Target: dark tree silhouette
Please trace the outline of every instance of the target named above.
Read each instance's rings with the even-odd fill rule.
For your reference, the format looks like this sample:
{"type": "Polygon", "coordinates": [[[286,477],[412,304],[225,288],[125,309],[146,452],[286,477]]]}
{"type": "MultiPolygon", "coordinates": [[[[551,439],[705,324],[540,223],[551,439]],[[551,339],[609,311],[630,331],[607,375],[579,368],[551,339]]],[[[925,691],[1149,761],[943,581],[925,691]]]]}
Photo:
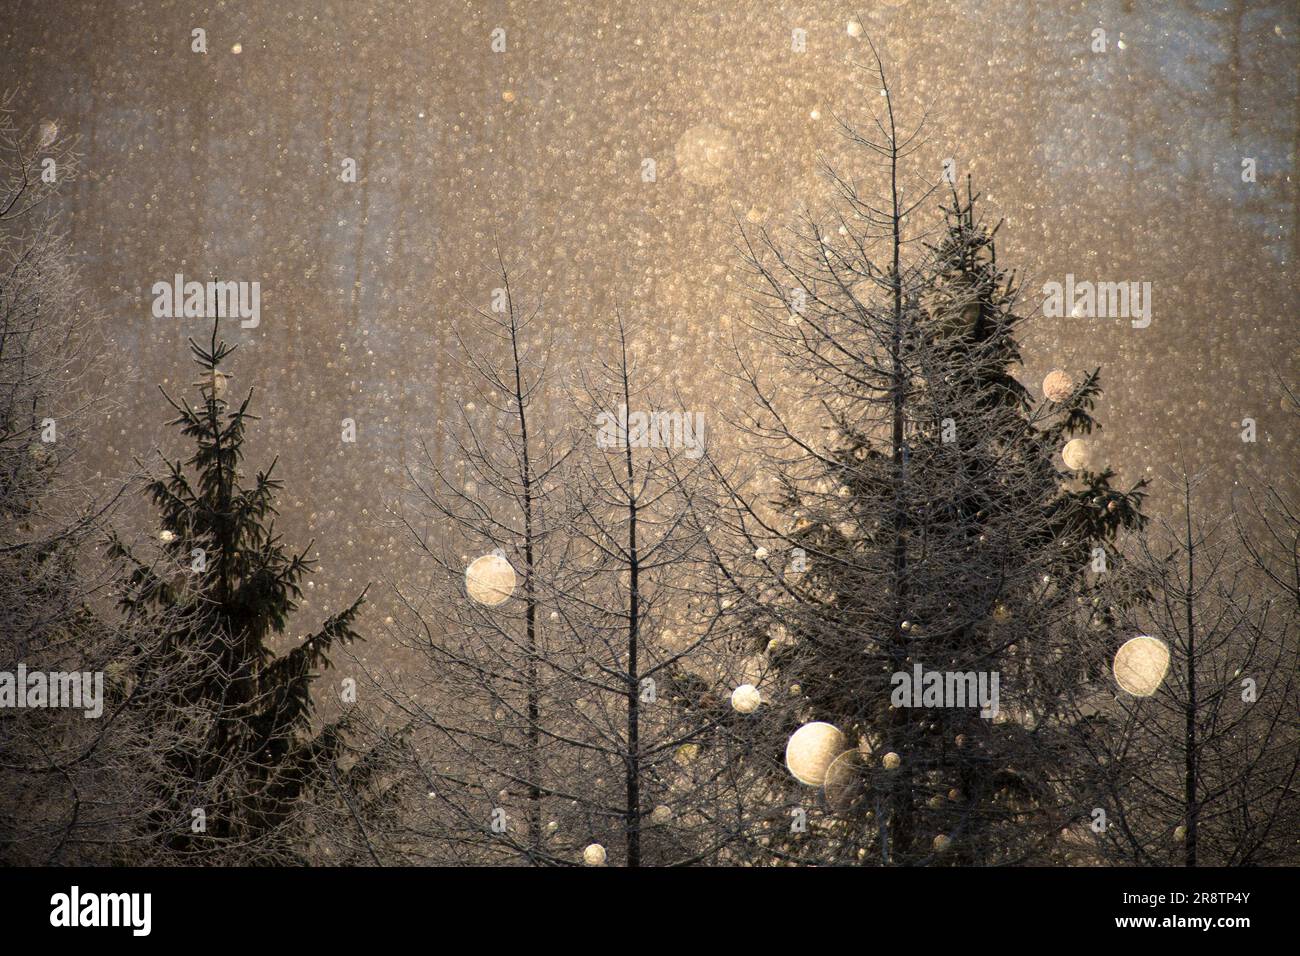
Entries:
{"type": "Polygon", "coordinates": [[[289,553],[275,529],[275,498],[282,485],[273,475],[274,463],[248,483],[241,467],[253,390],[236,406],[227,403],[228,375],[223,365],[234,348],[219,340],[216,324],[209,344],[189,343],[199,371],[200,405],[166,397],[178,415],[171,423],[194,445],[189,458],[167,462],[167,474],[149,483],[148,492],[159,514],[159,556],[146,559],[115,535],[109,553],[127,565],[121,603],[130,620],[155,624],[166,637],[163,655],[139,655],[125,663],[135,682],[147,685],[179,655],[198,658],[192,679],[176,687],[170,699],[154,705],[193,715],[207,730],[201,741],[158,739],[163,775],[154,784],[166,789],[152,823],[157,838],[175,852],[205,860],[223,853],[256,863],[299,859],[301,826],[313,792],[325,790],[340,777],[336,765],[345,728],[339,721],[314,728],[312,686],[320,670],[330,667],[330,649],[357,639],[354,623],[365,593],[286,653],[276,654],[271,642],[284,636],[301,595],[301,582],[313,565],[306,552],[289,553]],[[178,620],[173,616],[178,606],[187,612],[178,620]]]}
{"type": "MultiPolygon", "coordinates": [[[[1133,687],[1132,678],[1100,694],[1086,741],[1100,776],[1089,834],[1077,827],[1081,845],[1096,845],[1095,859],[1129,865],[1235,866],[1294,864],[1297,858],[1294,836],[1300,814],[1300,644],[1296,637],[1296,609],[1290,595],[1270,590],[1268,569],[1251,561],[1252,544],[1227,528],[1228,517],[1202,519],[1198,514],[1197,477],[1184,473],[1176,477],[1182,514],[1158,524],[1159,535],[1143,536],[1131,561],[1132,571],[1151,598],[1123,614],[1122,633],[1156,638],[1167,649],[1168,670],[1136,674],[1146,686],[1133,687]]],[[[1116,677],[1126,673],[1117,660],[1116,677]]]]}
{"type": "Polygon", "coordinates": [[[884,168],[883,201],[866,197],[856,179],[825,170],[840,203],[826,222],[807,214],[787,242],[764,230],[743,230],[742,254],[753,275],[754,331],[778,359],[771,380],[738,348],[739,375],[757,410],[737,425],[766,446],[774,492],[737,491],[736,531],[747,544],[781,554],[786,570],[740,582],[755,604],[756,636],[801,704],[798,721],[826,721],[842,731],[849,756],[835,769],[824,843],[792,842],[786,847],[802,859],[984,864],[1049,858],[1062,824],[1078,812],[1065,781],[1072,765],[1068,715],[1091,658],[1060,626],[1085,610],[1104,621],[1115,609],[1093,601],[1092,567],[1113,573],[1118,556],[1107,549],[1121,529],[1141,526],[1142,484],[1122,493],[1112,487],[1113,473],[1074,459],[1063,469],[1059,455],[1066,439],[1090,433],[1100,388],[1096,371],[1037,405],[1013,375],[1020,358],[1017,335],[1024,313],[1016,280],[997,260],[994,227],[976,218],[972,191],[953,196],[937,238],[917,222],[937,187],[903,175],[921,130],[899,131],[885,69],[877,57],[870,76],[884,103],[870,136],[842,123],[845,135],[884,168]],[[1001,711],[989,716],[972,703],[897,705],[895,675],[913,675],[916,670],[1000,678],[1001,711]]]}

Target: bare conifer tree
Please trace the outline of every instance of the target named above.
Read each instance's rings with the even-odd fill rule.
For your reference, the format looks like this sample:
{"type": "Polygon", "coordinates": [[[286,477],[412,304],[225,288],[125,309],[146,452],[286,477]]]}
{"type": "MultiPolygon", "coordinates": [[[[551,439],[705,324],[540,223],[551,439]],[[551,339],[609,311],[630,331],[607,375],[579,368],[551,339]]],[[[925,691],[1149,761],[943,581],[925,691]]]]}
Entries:
{"type": "Polygon", "coordinates": [[[763,729],[765,663],[742,647],[725,612],[735,590],[717,575],[710,538],[720,517],[715,471],[706,446],[705,413],[689,411],[675,394],[676,408],[666,408],[657,383],[640,373],[632,337],[620,316],[609,360],[597,360],[598,371],[585,376],[577,405],[596,426],[595,442],[578,458],[575,560],[556,583],[566,627],[580,653],[571,676],[585,776],[595,778],[576,799],[574,809],[609,863],[624,866],[738,863],[756,859],[775,821],[760,796],[773,762],[762,744],[763,729]]]}
{"type": "MultiPolygon", "coordinates": [[[[421,469],[410,469],[416,500],[398,512],[430,566],[417,585],[398,588],[405,612],[393,625],[424,666],[389,694],[393,719],[408,727],[418,773],[427,788],[427,850],[437,862],[640,865],[715,860],[736,843],[746,817],[734,809],[741,792],[724,727],[741,717],[730,709],[731,677],[718,633],[707,624],[717,610],[691,581],[703,569],[706,511],[698,486],[705,475],[704,438],[695,419],[672,418],[665,444],[640,431],[628,442],[628,407],[639,399],[620,326],[619,360],[603,367],[608,376],[565,390],[547,384],[545,351],[535,335],[539,309],[521,307],[509,271],[501,267],[500,311],[478,311],[497,351],[460,344],[474,381],[474,399],[442,442],[450,461],[437,460],[425,446],[421,469]]],[[[646,427],[670,419],[647,407],[646,427]]]]}
{"type": "Polygon", "coordinates": [[[157,734],[191,734],[182,713],[156,723],[138,720],[126,702],[164,699],[180,675],[177,669],[160,670],[157,681],[143,687],[129,680],[124,661],[136,649],[157,653],[158,635],[121,619],[112,608],[112,575],[96,553],[107,515],[129,482],[100,491],[74,478],[95,414],[102,414],[113,402],[100,341],[100,316],[84,307],[78,276],[51,200],[78,168],[73,145],[50,120],[24,131],[17,126],[11,97],[0,105],[0,675],[0,860],[28,864],[142,863],[156,860],[143,834],[156,803],[135,772],[153,759],[157,734]]]}
{"type": "Polygon", "coordinates": [[[396,586],[403,614],[393,623],[400,640],[422,662],[412,683],[387,688],[397,716],[410,729],[411,753],[428,792],[429,850],[440,862],[541,864],[551,861],[544,818],[564,780],[553,756],[560,742],[548,729],[564,718],[552,690],[554,670],[543,666],[558,637],[542,581],[564,557],[563,470],[569,454],[564,428],[544,408],[555,396],[546,392],[546,346],[533,340],[540,305],[523,306],[505,263],[498,255],[500,285],[495,289],[493,308],[476,310],[475,316],[494,341],[482,350],[460,336],[457,343],[471,376],[474,400],[464,402],[462,421],[446,424],[439,443],[421,443],[421,461],[408,469],[414,499],[396,509],[398,520],[410,533],[427,567],[418,580],[396,586]]]}
{"type": "Polygon", "coordinates": [[[1197,477],[1185,473],[1177,478],[1182,514],[1158,525],[1159,537],[1142,538],[1131,567],[1151,600],[1133,606],[1124,616],[1121,629],[1128,639],[1113,660],[1113,674],[1090,723],[1080,725],[1100,778],[1088,834],[1081,827],[1072,831],[1080,847],[1095,845],[1097,858],[1132,865],[1224,866],[1286,864],[1296,862],[1295,831],[1300,815],[1300,645],[1296,639],[1296,610],[1288,594],[1269,590],[1267,573],[1250,560],[1251,547],[1229,529],[1227,516],[1203,520],[1197,515],[1197,477]]]}

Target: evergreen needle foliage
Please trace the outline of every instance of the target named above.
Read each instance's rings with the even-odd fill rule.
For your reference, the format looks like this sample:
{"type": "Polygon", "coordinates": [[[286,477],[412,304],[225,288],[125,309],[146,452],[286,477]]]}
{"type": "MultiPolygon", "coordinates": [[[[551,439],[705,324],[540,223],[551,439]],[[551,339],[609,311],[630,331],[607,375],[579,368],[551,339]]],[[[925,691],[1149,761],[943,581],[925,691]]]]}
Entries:
{"type": "MultiPolygon", "coordinates": [[[[215,325],[210,344],[189,343],[200,373],[200,405],[165,395],[178,416],[171,421],[194,447],[189,459],[168,461],[166,474],[149,483],[148,493],[159,514],[161,553],[145,561],[115,535],[109,551],[129,567],[120,605],[130,617],[159,620],[172,654],[190,655],[194,679],[181,685],[169,705],[194,716],[207,730],[200,744],[160,742],[169,776],[186,783],[162,801],[154,821],[157,836],[175,849],[200,855],[234,847],[254,862],[290,858],[303,796],[323,782],[339,755],[342,727],[335,722],[314,731],[312,683],[330,664],[331,649],[360,639],[354,627],[365,593],[286,653],[277,653],[271,644],[284,635],[302,596],[302,582],[314,563],[304,551],[289,552],[275,529],[275,499],[283,484],[273,476],[275,462],[248,482],[241,469],[253,390],[235,407],[225,400],[228,377],[222,365],[235,348],[218,339],[215,325]]],[[[170,661],[155,658],[130,662],[141,680],[170,661]]]]}

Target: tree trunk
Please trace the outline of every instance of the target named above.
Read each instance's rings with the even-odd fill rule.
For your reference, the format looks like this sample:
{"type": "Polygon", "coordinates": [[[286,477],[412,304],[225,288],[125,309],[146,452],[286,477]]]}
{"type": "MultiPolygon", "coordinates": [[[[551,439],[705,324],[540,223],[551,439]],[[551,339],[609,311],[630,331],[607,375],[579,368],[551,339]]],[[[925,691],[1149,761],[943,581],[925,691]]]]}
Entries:
{"type": "MultiPolygon", "coordinates": [[[[625,441],[625,452],[629,521],[628,540],[629,584],[627,722],[625,823],[627,847],[627,867],[638,867],[640,863],[639,673],[638,668],[639,620],[639,564],[637,530],[637,503],[634,491],[634,473],[631,441],[625,441]]],[[[625,407],[630,407],[626,349],[624,342],[622,367],[625,407]]]]}

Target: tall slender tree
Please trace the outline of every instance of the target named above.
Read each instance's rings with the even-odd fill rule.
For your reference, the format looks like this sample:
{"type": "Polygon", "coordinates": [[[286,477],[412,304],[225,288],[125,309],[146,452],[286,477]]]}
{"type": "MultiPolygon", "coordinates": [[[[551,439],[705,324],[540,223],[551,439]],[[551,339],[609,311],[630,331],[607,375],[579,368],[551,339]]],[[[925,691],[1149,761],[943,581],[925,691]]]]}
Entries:
{"type": "Polygon", "coordinates": [[[458,336],[458,350],[468,371],[474,399],[463,403],[461,422],[445,423],[432,443],[421,442],[419,460],[407,469],[412,493],[394,509],[427,567],[417,579],[395,585],[401,611],[393,624],[399,640],[423,664],[409,681],[384,681],[395,712],[412,730],[414,766],[433,803],[433,850],[443,862],[541,864],[555,862],[543,819],[563,793],[564,774],[556,762],[564,745],[551,728],[563,717],[554,693],[555,671],[543,666],[557,639],[543,581],[565,557],[563,471],[571,450],[561,417],[545,413],[556,395],[547,392],[547,347],[535,338],[541,303],[526,306],[500,253],[494,307],[474,309],[476,324],[487,329],[492,341],[483,348],[458,336]]]}
{"type": "Polygon", "coordinates": [[[1201,518],[1197,477],[1184,472],[1171,479],[1178,491],[1181,513],[1157,525],[1157,533],[1140,538],[1131,566],[1151,600],[1132,605],[1122,616],[1119,630],[1135,643],[1115,657],[1108,688],[1098,694],[1092,721],[1079,724],[1098,776],[1089,828],[1074,827],[1075,842],[1094,859],[1130,865],[1231,866],[1289,864],[1297,859],[1293,836],[1300,816],[1300,643],[1296,636],[1296,609],[1289,594],[1271,591],[1267,571],[1251,561],[1251,548],[1228,527],[1229,516],[1201,518]]]}
{"type": "Polygon", "coordinates": [[[689,411],[679,394],[668,392],[640,369],[634,335],[618,317],[616,336],[575,399],[581,418],[596,423],[596,436],[575,472],[574,561],[555,586],[567,615],[563,621],[581,657],[570,677],[592,785],[585,788],[574,809],[612,864],[627,866],[736,863],[756,859],[773,821],[760,793],[771,766],[761,742],[764,665],[736,641],[723,605],[734,590],[714,572],[710,537],[719,514],[714,467],[707,450],[706,413],[689,411]]]}

